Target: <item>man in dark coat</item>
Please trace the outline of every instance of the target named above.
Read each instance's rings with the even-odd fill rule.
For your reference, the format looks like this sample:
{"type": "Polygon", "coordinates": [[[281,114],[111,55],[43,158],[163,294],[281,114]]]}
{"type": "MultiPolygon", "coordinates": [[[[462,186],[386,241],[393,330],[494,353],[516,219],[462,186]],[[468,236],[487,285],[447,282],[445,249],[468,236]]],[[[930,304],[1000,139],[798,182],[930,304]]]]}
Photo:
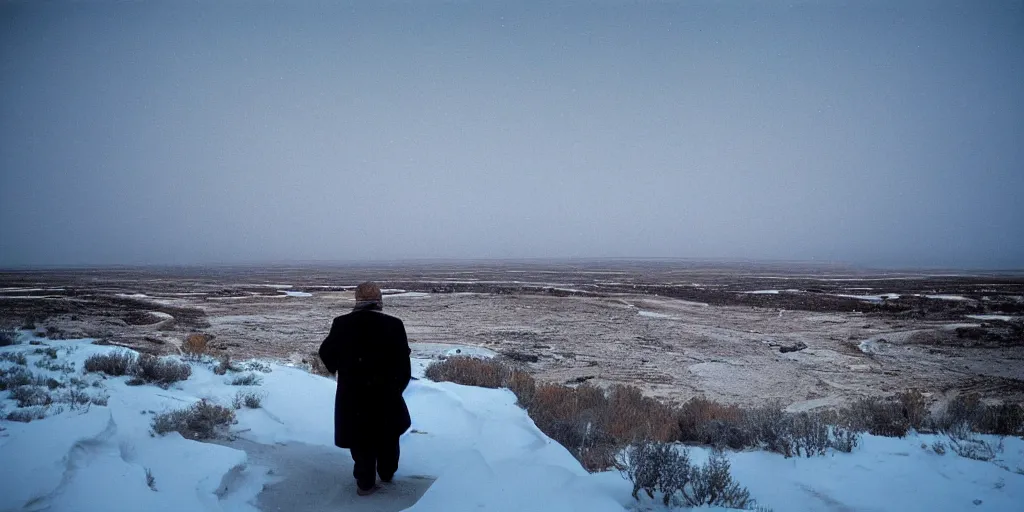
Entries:
{"type": "Polygon", "coordinates": [[[399,466],[399,438],[411,425],[410,415],[402,394],[411,379],[410,351],[403,322],[399,319],[382,313],[382,298],[380,288],[375,284],[367,281],[356,288],[356,305],[352,312],[335,318],[329,334],[320,347],[319,355],[328,371],[337,374],[337,389],[335,403],[335,445],[350,449],[359,495],[367,495],[377,489],[376,476],[389,483],[399,466]]]}

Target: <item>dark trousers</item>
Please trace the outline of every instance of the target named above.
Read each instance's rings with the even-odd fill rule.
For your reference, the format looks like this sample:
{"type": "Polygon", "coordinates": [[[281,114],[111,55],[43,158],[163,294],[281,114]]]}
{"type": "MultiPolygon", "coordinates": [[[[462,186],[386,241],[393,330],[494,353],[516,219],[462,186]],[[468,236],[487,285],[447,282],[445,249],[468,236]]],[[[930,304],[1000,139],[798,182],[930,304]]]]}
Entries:
{"type": "Polygon", "coordinates": [[[357,485],[362,489],[368,489],[375,485],[377,474],[384,480],[390,480],[397,470],[399,461],[400,453],[399,436],[373,439],[353,445],[350,450],[354,463],[353,475],[357,481],[357,485]]]}

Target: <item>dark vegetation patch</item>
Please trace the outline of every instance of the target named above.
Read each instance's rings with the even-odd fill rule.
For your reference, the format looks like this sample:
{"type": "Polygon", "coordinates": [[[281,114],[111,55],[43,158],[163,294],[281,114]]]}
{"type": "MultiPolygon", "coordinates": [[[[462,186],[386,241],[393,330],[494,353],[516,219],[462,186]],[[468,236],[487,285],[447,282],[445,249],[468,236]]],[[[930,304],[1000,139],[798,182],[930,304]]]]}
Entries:
{"type": "Polygon", "coordinates": [[[0,354],[0,361],[5,361],[24,366],[27,365],[27,360],[24,353],[20,352],[4,352],[0,354]]]}
{"type": "Polygon", "coordinates": [[[152,425],[153,431],[160,436],[170,432],[178,432],[185,438],[198,440],[211,439],[221,436],[235,420],[235,412],[231,409],[205,400],[201,400],[186,408],[172,411],[157,415],[154,419],[152,425]]]}
{"type": "Polygon", "coordinates": [[[448,381],[481,387],[510,389],[541,431],[564,446],[590,471],[602,470],[612,466],[623,447],[642,442],[679,443],[734,450],[759,449],[780,453],[786,457],[810,457],[824,455],[830,450],[850,452],[858,445],[861,431],[881,436],[904,437],[913,429],[923,432],[943,432],[972,446],[971,433],[1024,436],[1024,408],[1017,404],[985,405],[976,394],[959,397],[937,414],[929,414],[925,397],[918,390],[909,390],[888,398],[863,398],[843,409],[819,412],[786,413],[779,404],[748,408],[718,403],[701,397],[693,398],[678,406],[672,406],[643,395],[638,388],[618,384],[603,389],[584,383],[573,387],[536,381],[527,373],[501,361],[455,356],[428,366],[425,377],[435,381],[448,381]]]}
{"type": "Polygon", "coordinates": [[[236,393],[232,403],[235,409],[249,408],[251,409],[260,408],[264,397],[263,394],[255,391],[241,390],[236,393]]]}
{"type": "Polygon", "coordinates": [[[20,386],[33,385],[46,386],[48,381],[45,377],[39,376],[34,374],[24,366],[14,366],[8,369],[0,368],[0,391],[10,390],[20,386]]]}
{"type": "Polygon", "coordinates": [[[146,382],[165,387],[175,382],[187,380],[191,374],[191,366],[186,363],[177,361],[166,357],[162,358],[147,354],[141,354],[138,358],[132,373],[138,378],[146,382]]]}
{"type": "Polygon", "coordinates": [[[231,385],[240,386],[254,386],[262,384],[262,378],[254,373],[245,373],[240,375],[235,376],[231,381],[231,385]]]}
{"type": "Polygon", "coordinates": [[[0,328],[0,347],[14,345],[17,340],[17,334],[14,329],[6,328],[0,328]]]}
{"type": "Polygon", "coordinates": [[[146,311],[132,311],[123,317],[124,322],[129,325],[137,326],[146,325],[150,325],[158,323],[163,320],[163,319],[146,311]]]}
{"type": "Polygon", "coordinates": [[[103,373],[110,376],[123,376],[127,375],[133,377],[128,381],[128,385],[139,385],[149,383],[164,387],[176,382],[188,379],[191,374],[191,365],[167,357],[157,357],[150,354],[142,354],[138,356],[127,350],[119,349],[105,354],[95,354],[85,360],[85,371],[103,373]]]}
{"type": "Polygon", "coordinates": [[[698,466],[691,463],[687,449],[668,443],[642,441],[629,446],[617,457],[616,466],[633,485],[632,497],[639,500],[639,493],[642,489],[652,500],[658,493],[665,506],[701,507],[705,505],[745,510],[755,504],[748,490],[733,480],[728,459],[721,451],[715,450],[703,465],[698,466]]]}

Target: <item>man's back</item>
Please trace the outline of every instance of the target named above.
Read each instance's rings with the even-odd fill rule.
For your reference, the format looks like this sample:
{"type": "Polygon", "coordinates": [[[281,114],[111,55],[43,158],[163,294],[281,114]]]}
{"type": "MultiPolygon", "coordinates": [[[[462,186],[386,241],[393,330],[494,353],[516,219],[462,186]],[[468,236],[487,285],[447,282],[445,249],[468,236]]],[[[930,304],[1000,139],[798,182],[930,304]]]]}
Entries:
{"type": "Polygon", "coordinates": [[[339,387],[361,391],[358,397],[380,399],[396,393],[400,396],[411,376],[409,364],[409,349],[403,322],[399,319],[375,310],[358,310],[338,317],[333,321],[331,331],[321,350],[321,356],[329,371],[337,371],[339,387]]]}

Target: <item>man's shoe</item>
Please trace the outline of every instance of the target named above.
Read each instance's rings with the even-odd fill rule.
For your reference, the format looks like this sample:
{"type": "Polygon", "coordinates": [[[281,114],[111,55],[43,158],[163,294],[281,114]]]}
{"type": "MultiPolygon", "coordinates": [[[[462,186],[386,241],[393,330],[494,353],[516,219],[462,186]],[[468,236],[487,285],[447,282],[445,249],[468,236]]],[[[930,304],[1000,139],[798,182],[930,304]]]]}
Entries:
{"type": "Polygon", "coordinates": [[[367,489],[364,489],[357,486],[357,496],[366,496],[370,495],[379,490],[379,486],[374,485],[367,489]]]}
{"type": "Polygon", "coordinates": [[[386,477],[382,476],[380,478],[383,483],[391,483],[393,479],[393,475],[390,475],[386,477]]]}

